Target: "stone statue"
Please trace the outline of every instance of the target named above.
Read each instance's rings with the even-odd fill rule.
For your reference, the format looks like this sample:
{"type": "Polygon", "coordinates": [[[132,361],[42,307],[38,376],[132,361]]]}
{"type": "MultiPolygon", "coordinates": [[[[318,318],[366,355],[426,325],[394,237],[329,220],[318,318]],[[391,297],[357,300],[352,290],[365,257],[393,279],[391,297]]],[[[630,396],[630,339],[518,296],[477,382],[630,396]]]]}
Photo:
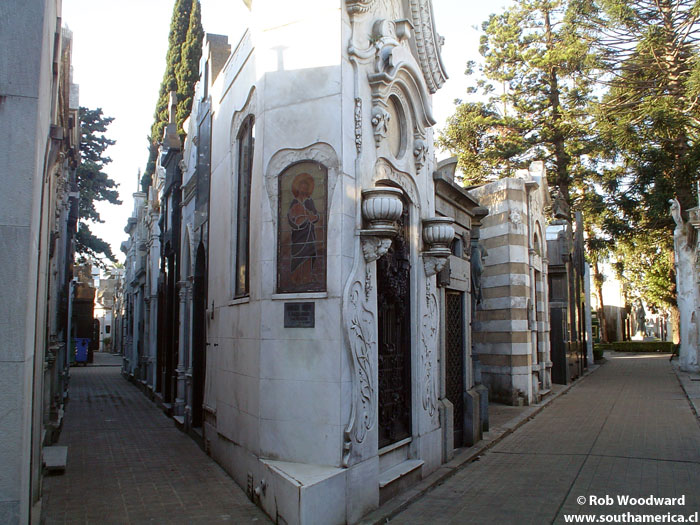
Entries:
{"type": "Polygon", "coordinates": [[[553,214],[556,219],[561,219],[570,220],[570,208],[564,195],[561,189],[559,189],[557,195],[554,200],[552,207],[553,214]]]}
{"type": "Polygon", "coordinates": [[[635,315],[636,322],[637,328],[637,332],[642,334],[642,337],[645,333],[645,311],[643,305],[640,301],[636,310],[635,315]]]}
{"type": "Polygon", "coordinates": [[[683,221],[681,213],[681,208],[678,200],[674,198],[669,200],[670,208],[670,212],[676,224],[677,228],[683,226],[683,221]]]}
{"type": "Polygon", "coordinates": [[[472,316],[475,315],[476,306],[482,301],[482,276],[485,266],[485,258],[488,254],[486,248],[479,242],[472,243],[471,260],[472,303],[472,316]]]}

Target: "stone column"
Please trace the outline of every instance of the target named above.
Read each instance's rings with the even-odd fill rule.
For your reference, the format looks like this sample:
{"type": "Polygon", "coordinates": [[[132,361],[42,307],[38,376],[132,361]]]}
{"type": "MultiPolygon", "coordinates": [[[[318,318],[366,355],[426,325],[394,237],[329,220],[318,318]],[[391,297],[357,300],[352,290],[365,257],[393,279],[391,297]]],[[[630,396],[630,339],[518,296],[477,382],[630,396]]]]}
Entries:
{"type": "MultiPolygon", "coordinates": [[[[541,274],[542,284],[543,310],[542,330],[541,332],[543,341],[542,346],[543,350],[539,358],[543,364],[543,374],[542,385],[544,389],[551,389],[552,384],[551,377],[551,371],[552,367],[551,354],[550,334],[551,334],[549,299],[548,274],[549,260],[546,257],[542,259],[542,270],[541,274]]],[[[544,244],[546,248],[546,240],[544,244]]]]}
{"type": "Polygon", "coordinates": [[[193,276],[188,276],[186,287],[186,296],[185,328],[184,348],[185,356],[185,406],[184,411],[186,424],[189,427],[191,421],[192,401],[193,396],[192,391],[193,381],[192,376],[193,372],[192,367],[193,358],[192,353],[192,343],[193,309],[192,305],[193,297],[193,276]]]}
{"type": "Polygon", "coordinates": [[[177,375],[177,383],[176,398],[174,406],[174,415],[180,416],[184,415],[185,397],[185,370],[185,354],[186,350],[185,337],[185,306],[187,298],[187,281],[177,281],[179,300],[179,331],[178,354],[178,363],[176,371],[177,375]]]}

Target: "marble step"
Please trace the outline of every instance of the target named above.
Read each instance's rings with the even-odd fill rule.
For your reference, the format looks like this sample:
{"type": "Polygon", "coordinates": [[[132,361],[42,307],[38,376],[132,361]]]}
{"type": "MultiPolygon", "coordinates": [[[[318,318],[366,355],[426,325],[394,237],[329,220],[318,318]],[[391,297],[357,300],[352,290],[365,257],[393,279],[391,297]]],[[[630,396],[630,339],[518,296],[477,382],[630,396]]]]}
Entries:
{"type": "Polygon", "coordinates": [[[424,463],[424,460],[410,460],[410,459],[402,462],[379,474],[379,487],[381,489],[421,468],[424,463]]]}

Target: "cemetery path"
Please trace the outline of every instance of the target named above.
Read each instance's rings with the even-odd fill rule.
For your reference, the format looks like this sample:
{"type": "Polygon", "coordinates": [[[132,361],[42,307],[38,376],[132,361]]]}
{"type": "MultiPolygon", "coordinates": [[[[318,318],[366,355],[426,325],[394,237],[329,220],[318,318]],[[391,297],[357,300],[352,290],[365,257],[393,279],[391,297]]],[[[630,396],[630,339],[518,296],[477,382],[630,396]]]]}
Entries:
{"type": "Polygon", "coordinates": [[[71,523],[94,524],[167,523],[270,523],[264,513],[251,502],[231,478],[186,435],[174,427],[174,423],[134,386],[121,377],[119,365],[122,359],[106,354],[95,354],[95,366],[71,369],[70,398],[59,443],[68,446],[68,458],[65,474],[46,476],[43,483],[43,521],[48,524],[71,523]]]}
{"type": "Polygon", "coordinates": [[[671,515],[697,516],[700,506],[700,425],[665,354],[614,354],[602,368],[557,399],[530,421],[485,453],[479,460],[463,467],[453,476],[418,499],[391,521],[398,524],[537,524],[600,521],[632,522],[640,515],[661,515],[666,522],[672,521],[671,515]],[[635,505],[617,499],[625,496],[647,498],[651,496],[685,499],[669,505],[652,504],[647,500],[635,505]]]}

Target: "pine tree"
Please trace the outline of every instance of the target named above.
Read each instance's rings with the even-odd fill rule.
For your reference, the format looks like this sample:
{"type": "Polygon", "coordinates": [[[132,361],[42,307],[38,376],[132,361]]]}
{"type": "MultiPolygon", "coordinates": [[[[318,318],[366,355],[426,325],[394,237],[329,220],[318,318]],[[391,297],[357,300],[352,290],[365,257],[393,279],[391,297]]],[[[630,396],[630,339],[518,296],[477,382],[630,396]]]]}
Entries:
{"type": "MultiPolygon", "coordinates": [[[[684,210],[697,205],[695,187],[700,167],[700,144],[698,137],[700,118],[700,70],[697,47],[700,42],[699,12],[695,0],[601,0],[598,12],[589,19],[597,37],[592,42],[598,49],[608,72],[605,82],[609,88],[597,111],[597,128],[604,143],[608,168],[602,172],[600,184],[606,191],[606,205],[616,217],[606,225],[609,235],[617,240],[618,272],[638,296],[642,295],[649,306],[671,309],[672,319],[677,320],[672,235],[674,224],[669,213],[668,200],[676,197],[684,210]]],[[[679,328],[674,321],[674,333],[679,328]]]]}
{"type": "Polygon", "coordinates": [[[122,204],[117,189],[117,183],[108,176],[104,171],[105,166],[113,160],[109,157],[104,155],[105,150],[116,142],[104,135],[109,125],[114,119],[110,117],[104,117],[101,107],[93,110],[80,106],[79,113],[81,124],[81,141],[80,146],[81,162],[77,170],[77,181],[79,192],[79,219],[81,220],[76,237],[76,255],[83,260],[89,258],[99,263],[100,253],[115,263],[115,258],[108,243],[93,234],[85,220],[98,223],[104,222],[95,206],[96,201],[104,201],[118,205],[122,204]]]}
{"type": "Polygon", "coordinates": [[[151,179],[155,169],[158,147],[169,119],[169,91],[176,91],[178,95],[177,116],[178,130],[183,140],[185,134],[182,128],[182,124],[191,110],[194,86],[199,76],[199,62],[203,37],[199,0],[176,0],[173,11],[169,36],[169,45],[166,57],[166,68],[159,92],[153,124],[148,138],[149,144],[149,158],[141,181],[143,192],[151,183],[151,179]]]}
{"type": "MultiPolygon", "coordinates": [[[[480,50],[484,60],[480,78],[471,92],[479,92],[489,97],[487,103],[468,103],[460,105],[439,140],[440,145],[460,154],[460,167],[466,172],[468,184],[495,176],[511,176],[515,169],[526,167],[532,160],[541,159],[546,160],[552,188],[556,186],[571,203],[570,190],[575,178],[581,180],[590,167],[585,164],[586,156],[596,143],[591,138],[591,120],[587,108],[591,95],[592,85],[589,75],[596,61],[582,41],[577,22],[585,6],[562,0],[518,0],[512,7],[484,22],[480,50]]],[[[474,64],[468,64],[467,74],[472,73],[474,64]]]]}

